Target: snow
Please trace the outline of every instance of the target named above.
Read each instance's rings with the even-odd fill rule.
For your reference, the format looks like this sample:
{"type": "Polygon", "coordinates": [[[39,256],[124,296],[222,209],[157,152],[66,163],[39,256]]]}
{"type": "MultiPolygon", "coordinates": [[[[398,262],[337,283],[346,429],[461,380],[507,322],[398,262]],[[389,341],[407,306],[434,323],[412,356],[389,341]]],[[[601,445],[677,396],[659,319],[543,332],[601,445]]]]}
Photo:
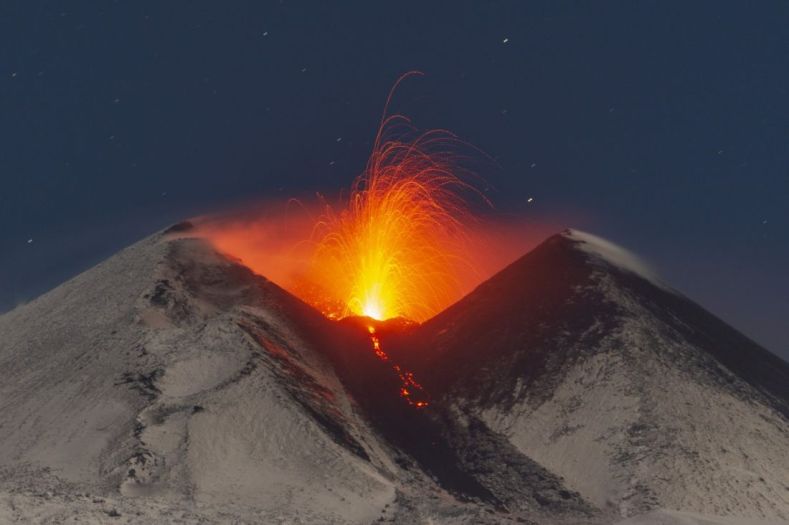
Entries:
{"type": "Polygon", "coordinates": [[[669,289],[659,278],[656,271],[647,263],[637,256],[624,248],[598,236],[578,230],[572,229],[564,233],[565,237],[577,242],[580,249],[598,261],[610,264],[622,270],[633,273],[664,289],[669,289]]]}

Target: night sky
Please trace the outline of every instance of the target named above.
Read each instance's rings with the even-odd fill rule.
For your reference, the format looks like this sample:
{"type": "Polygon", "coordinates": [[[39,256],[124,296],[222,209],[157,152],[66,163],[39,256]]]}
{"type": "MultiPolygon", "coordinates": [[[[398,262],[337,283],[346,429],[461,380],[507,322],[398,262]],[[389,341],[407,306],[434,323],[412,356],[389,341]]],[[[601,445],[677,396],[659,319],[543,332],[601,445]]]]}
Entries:
{"type": "Polygon", "coordinates": [[[283,198],[345,188],[364,166],[387,91],[400,74],[417,68],[426,75],[410,81],[399,91],[394,109],[410,114],[417,126],[448,128],[494,157],[497,164],[485,172],[498,213],[522,213],[536,220],[563,217],[567,225],[606,237],[638,253],[655,266],[664,279],[772,351],[789,357],[789,2],[378,2],[218,2],[188,1],[46,2],[19,0],[0,3],[0,312],[29,300],[133,242],[180,219],[256,199],[283,198]]]}

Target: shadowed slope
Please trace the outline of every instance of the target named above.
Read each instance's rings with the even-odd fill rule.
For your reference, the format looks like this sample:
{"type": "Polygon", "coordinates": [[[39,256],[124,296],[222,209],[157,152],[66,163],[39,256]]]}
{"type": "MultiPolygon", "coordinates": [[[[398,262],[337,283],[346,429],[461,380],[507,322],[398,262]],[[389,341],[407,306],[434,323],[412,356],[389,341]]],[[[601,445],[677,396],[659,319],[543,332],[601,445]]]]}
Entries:
{"type": "Polygon", "coordinates": [[[465,298],[412,332],[396,351],[419,373],[428,389],[468,417],[484,421],[493,432],[504,434],[517,449],[567,480],[568,485],[599,506],[612,506],[625,516],[660,506],[709,513],[785,519],[789,516],[789,495],[784,473],[789,471],[789,425],[787,421],[789,366],[692,302],[658,282],[622,250],[586,234],[569,231],[553,237],[481,285],[465,298]]]}

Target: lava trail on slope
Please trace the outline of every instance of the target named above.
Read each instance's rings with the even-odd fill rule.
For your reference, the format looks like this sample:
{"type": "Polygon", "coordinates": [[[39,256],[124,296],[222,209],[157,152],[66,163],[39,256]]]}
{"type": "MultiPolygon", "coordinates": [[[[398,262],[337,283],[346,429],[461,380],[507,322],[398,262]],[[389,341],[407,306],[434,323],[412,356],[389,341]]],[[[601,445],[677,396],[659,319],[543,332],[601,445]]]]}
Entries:
{"type": "Polygon", "coordinates": [[[384,352],[381,343],[382,338],[400,348],[402,339],[406,340],[414,325],[400,319],[377,321],[362,317],[349,317],[333,323],[331,332],[322,334],[321,343],[342,381],[371,423],[401,454],[397,459],[402,468],[422,469],[430,473],[444,488],[463,500],[481,500],[498,507],[503,504],[494,494],[465,469],[463,460],[445,436],[453,431],[447,425],[448,418],[443,407],[437,405],[426,396],[430,386],[418,383],[407,369],[402,355],[391,355],[384,352]],[[408,390],[408,395],[403,395],[403,389],[408,390]],[[369,351],[372,343],[374,352],[369,351]],[[392,366],[394,361],[401,364],[392,366]]]}
{"type": "MultiPolygon", "coordinates": [[[[423,387],[415,380],[413,372],[406,370],[398,364],[392,364],[392,369],[399,378],[401,382],[401,386],[399,391],[402,398],[410,405],[418,409],[424,408],[429,405],[428,397],[423,387]]],[[[375,355],[383,362],[389,362],[390,358],[384,351],[381,344],[380,338],[376,331],[372,323],[368,328],[375,355]]]]}

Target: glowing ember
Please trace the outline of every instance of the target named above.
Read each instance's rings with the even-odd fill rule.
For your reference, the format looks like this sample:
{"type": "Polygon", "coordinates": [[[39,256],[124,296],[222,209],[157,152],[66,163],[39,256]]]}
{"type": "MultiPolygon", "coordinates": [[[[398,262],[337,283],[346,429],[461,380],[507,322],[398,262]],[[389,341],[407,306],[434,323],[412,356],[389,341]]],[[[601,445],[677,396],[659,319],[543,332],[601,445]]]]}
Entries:
{"type": "MultiPolygon", "coordinates": [[[[426,408],[429,404],[426,394],[422,386],[416,381],[412,372],[405,370],[395,363],[392,367],[393,371],[397,374],[401,382],[400,394],[408,403],[416,408],[426,408]]],[[[383,350],[381,346],[380,340],[373,326],[369,326],[368,329],[375,354],[381,361],[389,362],[389,357],[383,350]]]]}
{"type": "Polygon", "coordinates": [[[461,287],[459,281],[463,266],[469,264],[463,255],[466,249],[464,227],[469,217],[466,195],[481,195],[456,174],[461,171],[454,163],[458,140],[447,131],[437,130],[417,134],[407,118],[400,115],[386,116],[392,95],[404,75],[390,93],[367,167],[354,182],[346,206],[339,212],[327,205],[314,230],[316,242],[309,280],[322,288],[324,312],[331,317],[362,315],[380,320],[395,317],[423,321],[457,298],[461,287]],[[334,308],[324,308],[327,303],[334,304],[334,308]]]}

